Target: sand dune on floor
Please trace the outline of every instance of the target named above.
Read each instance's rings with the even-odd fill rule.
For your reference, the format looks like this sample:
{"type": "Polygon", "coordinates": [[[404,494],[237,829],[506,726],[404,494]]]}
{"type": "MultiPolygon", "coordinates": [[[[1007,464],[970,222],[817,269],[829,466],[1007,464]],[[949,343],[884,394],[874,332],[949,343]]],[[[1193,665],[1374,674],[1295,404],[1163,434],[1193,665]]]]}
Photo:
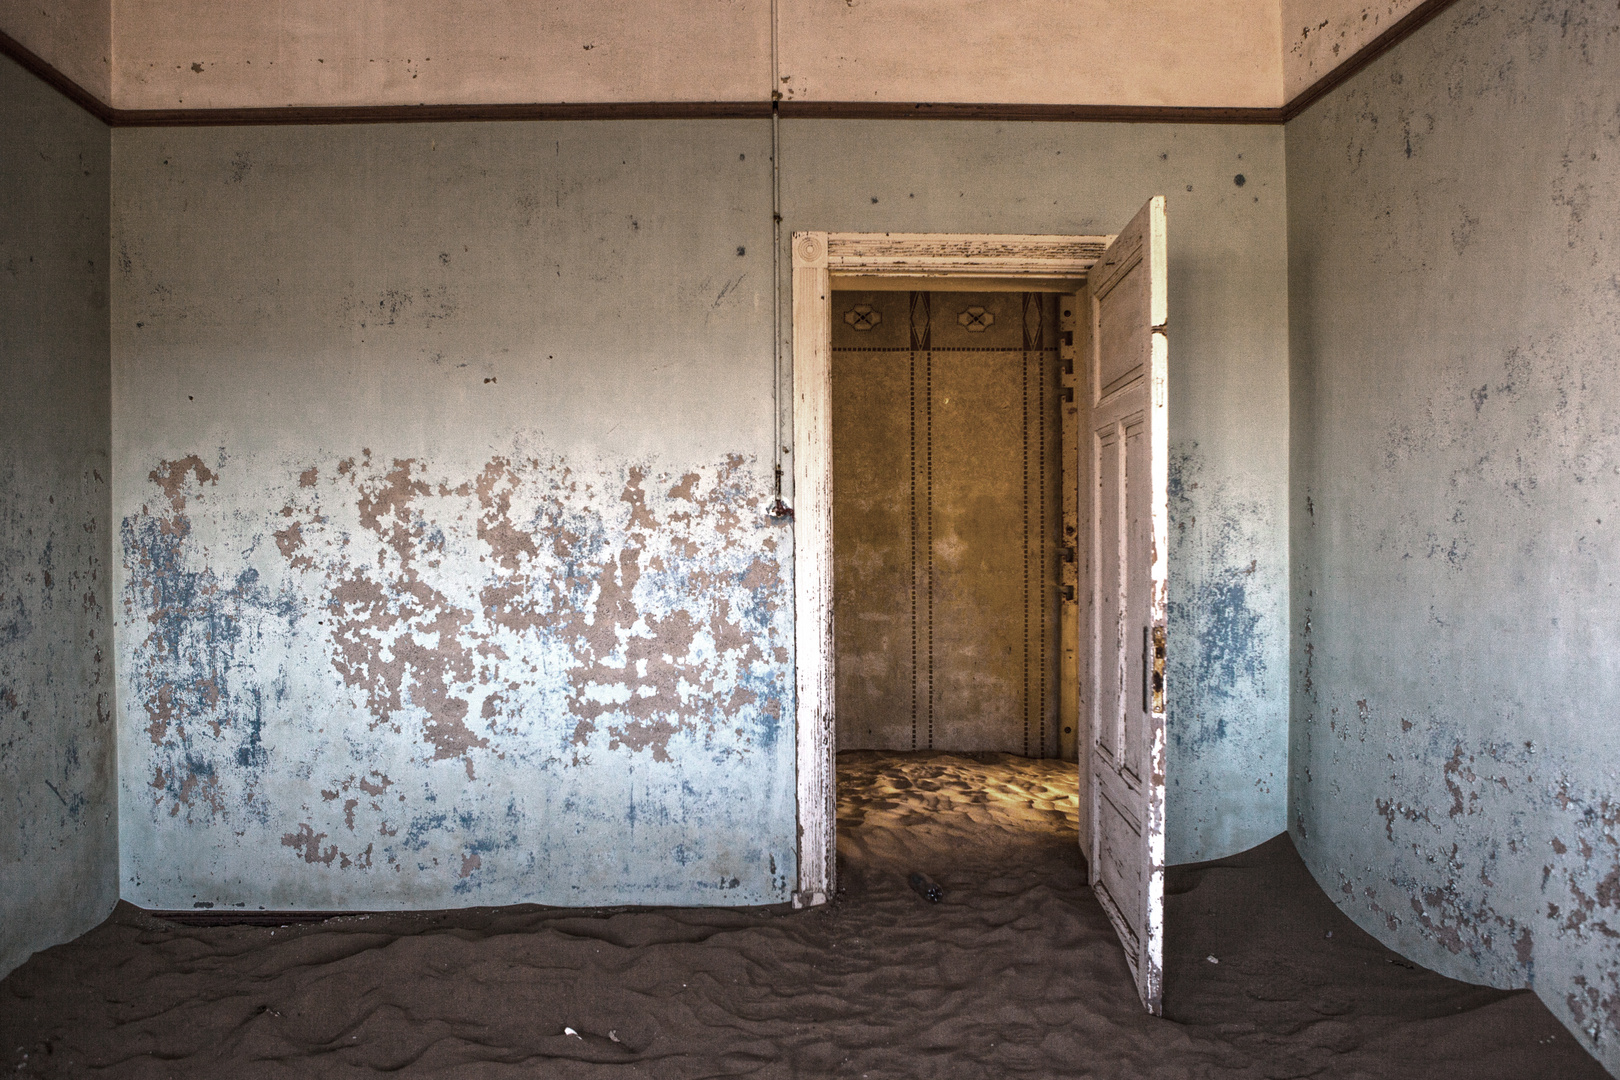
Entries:
{"type": "Polygon", "coordinates": [[[1143,1014],[1110,926],[1087,889],[1077,841],[1074,765],[997,755],[851,753],[839,755],[840,897],[817,911],[671,909],[588,912],[530,907],[349,917],[286,927],[176,925],[123,904],[106,923],[73,942],[38,954],[0,984],[0,1057],[17,1076],[217,1077],[637,1077],[1211,1077],[1603,1077],[1534,996],[1470,987],[1408,965],[1353,926],[1312,882],[1285,837],[1227,861],[1172,870],[1168,888],[1167,1019],[1143,1014]],[[905,880],[918,869],[946,888],[944,903],[928,904],[905,880]]]}

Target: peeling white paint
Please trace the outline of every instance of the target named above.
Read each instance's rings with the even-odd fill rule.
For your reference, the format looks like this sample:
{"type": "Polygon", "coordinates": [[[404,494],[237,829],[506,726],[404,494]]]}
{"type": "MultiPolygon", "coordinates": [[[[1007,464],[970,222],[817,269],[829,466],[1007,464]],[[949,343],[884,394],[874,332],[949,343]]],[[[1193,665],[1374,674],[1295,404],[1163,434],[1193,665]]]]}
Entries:
{"type": "Polygon", "coordinates": [[[477,903],[768,903],[786,900],[793,873],[792,845],[783,835],[751,830],[761,811],[787,814],[794,781],[778,744],[791,741],[790,631],[778,557],[786,532],[764,515],[759,472],[738,457],[704,468],[580,466],[520,445],[471,476],[447,475],[424,462],[367,455],[283,462],[221,454],[212,468],[194,456],[151,469],[147,498],[122,521],[119,658],[122,675],[124,896],[148,906],[429,907],[477,903]]]}
{"type": "Polygon", "coordinates": [[[1294,715],[1290,763],[1291,832],[1314,875],[1355,920],[1409,957],[1459,979],[1533,988],[1611,1072],[1620,1072],[1620,815],[1612,704],[1620,697],[1620,559],[1612,530],[1620,523],[1620,293],[1613,276],[1612,222],[1620,217],[1620,122],[1613,73],[1620,64],[1620,17],[1612,5],[1516,0],[1452,8],[1288,126],[1294,384],[1294,715]]]}

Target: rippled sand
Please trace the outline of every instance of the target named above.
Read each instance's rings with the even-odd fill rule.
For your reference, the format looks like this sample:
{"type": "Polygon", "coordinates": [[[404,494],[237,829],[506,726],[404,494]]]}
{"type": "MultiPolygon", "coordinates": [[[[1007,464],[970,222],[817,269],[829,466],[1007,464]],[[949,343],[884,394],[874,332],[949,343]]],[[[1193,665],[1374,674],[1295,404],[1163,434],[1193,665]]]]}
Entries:
{"type": "Polygon", "coordinates": [[[1285,836],[1233,859],[1170,872],[1166,1020],[1143,1015],[1109,924],[1088,891],[1076,841],[1074,766],[1005,756],[854,752],[839,755],[840,898],[818,911],[681,909],[586,912],[528,907],[352,917],[285,927],[177,926],[123,904],[106,923],[73,942],[37,955],[0,984],[0,1060],[18,1076],[219,1077],[362,1077],[390,1071],[413,1077],[1341,1077],[1602,1078],[1604,1074],[1532,995],[1470,987],[1408,965],[1353,926],[1312,883],[1285,836]],[[911,870],[927,872],[948,891],[943,904],[927,904],[905,882],[911,870]]]}

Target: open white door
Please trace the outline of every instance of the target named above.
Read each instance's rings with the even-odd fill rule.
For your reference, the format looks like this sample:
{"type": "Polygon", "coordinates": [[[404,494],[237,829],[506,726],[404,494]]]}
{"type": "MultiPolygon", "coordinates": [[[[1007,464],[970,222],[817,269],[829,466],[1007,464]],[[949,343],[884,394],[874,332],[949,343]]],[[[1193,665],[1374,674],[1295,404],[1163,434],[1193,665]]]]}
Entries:
{"type": "Polygon", "coordinates": [[[1167,296],[1164,198],[1156,195],[1128,224],[1089,272],[1091,346],[1089,353],[1091,512],[1091,660],[1083,699],[1090,710],[1090,773],[1091,877],[1094,891],[1117,930],[1146,1009],[1161,1012],[1163,971],[1166,743],[1164,665],[1167,592],[1167,296]]]}

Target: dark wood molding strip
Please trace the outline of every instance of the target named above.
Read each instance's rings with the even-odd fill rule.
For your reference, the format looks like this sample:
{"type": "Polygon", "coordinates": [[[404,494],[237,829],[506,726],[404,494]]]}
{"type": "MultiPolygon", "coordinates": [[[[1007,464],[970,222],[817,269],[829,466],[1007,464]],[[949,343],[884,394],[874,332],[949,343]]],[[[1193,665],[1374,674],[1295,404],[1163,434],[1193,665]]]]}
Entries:
{"type": "Polygon", "coordinates": [[[43,58],[34,53],[12,37],[0,30],[0,54],[11,59],[92,115],[106,123],[112,123],[114,110],[73,80],[63,74],[43,58]]]}
{"type": "Polygon", "coordinates": [[[767,119],[771,114],[770,102],[658,102],[331,106],[150,110],[113,110],[115,127],[162,127],[363,124],[490,121],[639,120],[656,119],[767,119]]]}
{"type": "Polygon", "coordinates": [[[1284,123],[1302,114],[1313,104],[1361,71],[1392,48],[1451,6],[1456,0],[1425,0],[1344,61],[1298,94],[1281,109],[1280,121],[1284,123]]]}
{"type": "Polygon", "coordinates": [[[112,108],[10,36],[0,30],[0,54],[8,57],[102,121],[114,127],[159,127],[352,124],[534,120],[748,119],[768,119],[772,113],[771,102],[639,102],[268,107],[248,108],[129,110],[112,108]]]}
{"type": "Polygon", "coordinates": [[[1280,122],[1283,109],[1259,107],[1179,107],[1155,106],[948,103],[781,101],[779,114],[785,119],[919,119],[1029,122],[1192,123],[1239,124],[1271,124],[1280,122]]]}
{"type": "MultiPolygon", "coordinates": [[[[0,31],[0,51],[102,121],[116,127],[153,127],[355,124],[535,120],[761,119],[770,117],[773,105],[766,101],[490,104],[346,106],[296,106],[257,108],[130,110],[112,108],[8,35],[0,31]]],[[[777,108],[785,119],[920,119],[1037,122],[1232,124],[1276,124],[1290,121],[1449,7],[1456,0],[1426,0],[1281,108],[1017,104],[780,101],[777,108]]]]}

